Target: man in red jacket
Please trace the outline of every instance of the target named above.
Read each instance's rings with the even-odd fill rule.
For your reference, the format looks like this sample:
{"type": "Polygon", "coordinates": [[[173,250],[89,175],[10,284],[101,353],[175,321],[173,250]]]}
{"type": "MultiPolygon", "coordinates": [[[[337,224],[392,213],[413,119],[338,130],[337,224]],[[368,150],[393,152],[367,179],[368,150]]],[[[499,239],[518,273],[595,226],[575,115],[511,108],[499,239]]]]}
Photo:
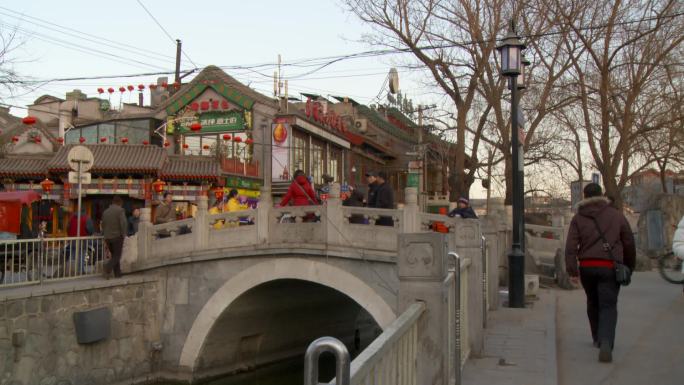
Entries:
{"type": "Polygon", "coordinates": [[[578,205],[578,212],[571,221],[566,244],[566,270],[575,283],[579,274],[587,299],[587,310],[594,346],[600,347],[599,362],[611,362],[617,321],[617,301],[620,285],[616,282],[615,263],[623,263],[632,271],[635,266],[635,244],[631,228],[623,214],[609,204],[609,200],[602,196],[601,187],[595,183],[590,183],[584,189],[584,199],[578,205]]]}
{"type": "Polygon", "coordinates": [[[280,206],[285,206],[292,200],[294,206],[318,205],[319,203],[315,193],[311,185],[302,170],[296,170],[294,174],[294,179],[289,187],[287,192],[280,202],[280,206]]]}

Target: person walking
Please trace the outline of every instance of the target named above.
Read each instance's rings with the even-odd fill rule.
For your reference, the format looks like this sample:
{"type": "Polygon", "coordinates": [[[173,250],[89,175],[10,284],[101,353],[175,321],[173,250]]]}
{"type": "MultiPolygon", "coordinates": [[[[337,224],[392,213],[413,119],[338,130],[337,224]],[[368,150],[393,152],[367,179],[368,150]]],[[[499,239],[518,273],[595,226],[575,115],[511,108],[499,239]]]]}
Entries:
{"type": "Polygon", "coordinates": [[[460,197],[457,202],[457,208],[448,213],[448,217],[453,217],[458,216],[465,219],[478,219],[476,214],[470,205],[468,199],[464,197],[460,197]]]}
{"type": "Polygon", "coordinates": [[[109,207],[103,212],[101,225],[105,242],[111,254],[111,258],[104,266],[103,271],[105,278],[109,278],[112,272],[116,278],[121,277],[120,261],[123,247],[124,237],[127,233],[127,222],[125,212],[122,206],[123,202],[121,196],[115,195],[109,207]]]}
{"type": "MultiPolygon", "coordinates": [[[[380,170],[377,175],[374,206],[368,206],[383,209],[394,209],[394,192],[391,185],[387,182],[388,178],[386,172],[380,170]]],[[[376,222],[376,225],[385,226],[393,226],[394,222],[392,216],[380,216],[376,222]]]]}
{"type": "Polygon", "coordinates": [[[376,191],[379,185],[377,178],[378,174],[374,171],[370,171],[365,174],[368,187],[368,193],[366,201],[366,207],[375,207],[376,203],[376,191]]]}
{"type": "Polygon", "coordinates": [[[614,346],[617,321],[617,302],[620,286],[616,279],[616,263],[622,263],[632,271],[635,267],[636,253],[635,244],[631,228],[623,214],[609,204],[609,200],[602,196],[602,188],[597,183],[590,183],[583,189],[584,199],[578,203],[578,211],[571,221],[565,248],[566,260],[566,270],[572,281],[577,285],[578,275],[586,294],[587,304],[587,313],[594,345],[600,348],[599,362],[612,362],[612,351],[614,346]]]}
{"type": "MultiPolygon", "coordinates": [[[[80,234],[78,225],[79,221],[76,209],[70,218],[67,228],[67,235],[72,238],[92,236],[95,231],[94,223],[86,211],[85,207],[81,207],[80,226],[80,234]]],[[[81,274],[85,273],[86,257],[89,244],[93,240],[80,240],[72,239],[69,243],[70,255],[71,259],[77,262],[78,267],[81,274]]]]}
{"type": "Polygon", "coordinates": [[[282,207],[287,206],[291,200],[294,206],[318,205],[319,202],[311,185],[302,170],[296,170],[294,174],[294,178],[286,194],[282,199],[279,205],[282,207]]]}
{"type": "MultiPolygon", "coordinates": [[[[354,207],[364,207],[364,194],[356,188],[349,186],[350,193],[348,197],[342,202],[343,206],[354,207]]],[[[363,224],[367,223],[367,222],[363,214],[351,214],[349,219],[349,223],[356,224],[363,224]]]]}

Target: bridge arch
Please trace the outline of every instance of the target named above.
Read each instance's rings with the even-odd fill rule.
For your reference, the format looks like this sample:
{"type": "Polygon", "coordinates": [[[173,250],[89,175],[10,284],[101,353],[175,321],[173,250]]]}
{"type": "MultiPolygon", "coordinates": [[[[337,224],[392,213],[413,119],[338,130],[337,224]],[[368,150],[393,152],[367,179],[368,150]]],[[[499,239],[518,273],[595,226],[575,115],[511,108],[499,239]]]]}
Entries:
{"type": "Polygon", "coordinates": [[[179,366],[194,371],[203,346],[215,323],[226,309],[238,298],[249,290],[263,283],[283,279],[294,279],[316,283],[336,290],[351,298],[369,313],[381,328],[387,327],[396,317],[392,307],[369,285],[354,275],[342,269],[321,261],[301,258],[279,258],[258,263],[242,271],[227,281],[212,295],[196,317],[186,338],[180,355],[179,366]]]}

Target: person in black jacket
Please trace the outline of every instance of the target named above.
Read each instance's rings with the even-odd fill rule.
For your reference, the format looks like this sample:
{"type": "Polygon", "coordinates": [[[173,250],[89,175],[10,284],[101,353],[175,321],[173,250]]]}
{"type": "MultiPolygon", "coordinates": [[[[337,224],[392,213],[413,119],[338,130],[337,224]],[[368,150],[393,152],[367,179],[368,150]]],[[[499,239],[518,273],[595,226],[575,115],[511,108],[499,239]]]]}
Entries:
{"type": "Polygon", "coordinates": [[[457,203],[458,207],[451,211],[448,215],[450,217],[460,216],[461,218],[468,219],[478,219],[478,218],[472,207],[470,207],[468,199],[463,197],[459,198],[457,203]]]}
{"type": "MultiPolygon", "coordinates": [[[[387,176],[386,172],[382,171],[378,173],[377,182],[378,184],[375,190],[375,199],[374,206],[368,206],[383,209],[394,209],[394,192],[391,186],[387,181],[387,176]]],[[[395,225],[391,216],[380,216],[376,222],[376,225],[387,226],[392,226],[395,225]]]]}
{"type": "MultiPolygon", "coordinates": [[[[364,194],[358,189],[349,186],[350,192],[349,196],[343,201],[343,206],[356,207],[364,207],[364,194]]],[[[349,223],[358,224],[368,223],[362,214],[351,214],[349,219],[349,223]]]]}
{"type": "Polygon", "coordinates": [[[375,207],[376,203],[376,191],[379,185],[377,178],[377,173],[373,171],[369,171],[365,174],[368,185],[368,193],[366,203],[366,207],[375,207]]]}

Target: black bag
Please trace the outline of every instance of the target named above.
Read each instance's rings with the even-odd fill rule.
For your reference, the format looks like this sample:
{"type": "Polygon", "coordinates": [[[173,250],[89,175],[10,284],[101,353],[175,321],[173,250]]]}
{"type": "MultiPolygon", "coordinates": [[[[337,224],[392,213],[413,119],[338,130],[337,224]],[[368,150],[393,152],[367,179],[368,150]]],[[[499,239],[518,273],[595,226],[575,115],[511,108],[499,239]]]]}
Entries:
{"type": "Polygon", "coordinates": [[[603,243],[604,250],[608,251],[611,258],[614,262],[614,266],[616,278],[616,282],[620,285],[624,286],[628,286],[631,282],[631,276],[632,272],[627,266],[620,262],[615,259],[612,253],[612,245],[608,243],[595,217],[590,217],[593,221],[599,233],[601,239],[603,243]]]}

